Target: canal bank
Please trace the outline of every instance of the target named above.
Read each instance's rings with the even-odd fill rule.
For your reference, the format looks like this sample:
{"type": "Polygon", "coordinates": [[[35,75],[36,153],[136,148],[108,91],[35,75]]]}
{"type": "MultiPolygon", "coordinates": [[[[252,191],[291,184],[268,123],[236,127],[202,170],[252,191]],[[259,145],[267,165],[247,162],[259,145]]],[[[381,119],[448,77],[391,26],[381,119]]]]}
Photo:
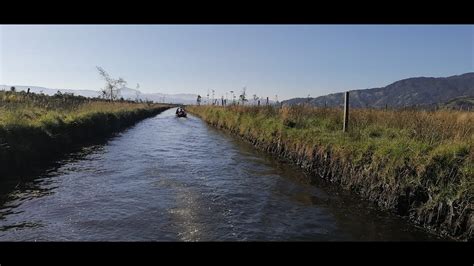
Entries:
{"type": "Polygon", "coordinates": [[[211,127],[197,117],[190,114],[187,118],[176,118],[175,110],[171,109],[144,120],[110,138],[104,143],[86,148],[61,161],[57,165],[29,178],[1,195],[0,218],[0,241],[7,241],[361,241],[422,241],[445,240],[413,226],[396,216],[379,211],[369,204],[338,188],[308,177],[301,169],[279,161],[249,144],[211,127]]]}
{"type": "MultiPolygon", "coordinates": [[[[117,103],[115,109],[111,110],[93,110],[82,115],[78,115],[71,119],[65,118],[59,116],[51,119],[40,124],[28,124],[24,123],[0,125],[0,176],[6,176],[19,175],[29,171],[35,168],[39,168],[50,162],[58,159],[64,154],[75,150],[87,144],[107,137],[114,133],[124,129],[142,120],[156,115],[169,108],[168,106],[152,105],[152,106],[127,104],[126,108],[121,109],[121,104],[117,103]]],[[[103,105],[114,105],[114,103],[103,103],[103,105]]]]}
{"type": "MultiPolygon", "coordinates": [[[[246,141],[255,147],[299,166],[312,176],[324,179],[339,185],[343,188],[354,192],[377,205],[380,209],[389,211],[407,218],[413,223],[438,234],[453,237],[460,240],[473,239],[472,187],[468,183],[472,181],[472,153],[469,157],[469,148],[465,151],[465,145],[447,145],[430,150],[427,155],[424,151],[416,152],[412,159],[409,151],[418,148],[390,136],[386,142],[381,142],[383,130],[369,132],[366,137],[357,132],[351,132],[346,135],[331,127],[340,124],[328,119],[313,119],[315,114],[307,114],[306,120],[300,113],[294,114],[294,110],[285,109],[232,107],[228,108],[210,106],[188,107],[190,112],[200,117],[210,125],[226,131],[246,141]],[[324,125],[305,130],[305,123],[315,125],[324,125]],[[400,160],[392,153],[401,151],[400,160]],[[410,150],[402,151],[405,147],[410,150]]],[[[367,120],[367,116],[378,116],[377,111],[359,114],[359,120],[367,120]]],[[[331,116],[338,120],[337,110],[328,109],[324,115],[331,116]]],[[[311,110],[296,110],[300,112],[312,112],[311,110]]],[[[409,114],[418,119],[419,114],[409,114]]]]}

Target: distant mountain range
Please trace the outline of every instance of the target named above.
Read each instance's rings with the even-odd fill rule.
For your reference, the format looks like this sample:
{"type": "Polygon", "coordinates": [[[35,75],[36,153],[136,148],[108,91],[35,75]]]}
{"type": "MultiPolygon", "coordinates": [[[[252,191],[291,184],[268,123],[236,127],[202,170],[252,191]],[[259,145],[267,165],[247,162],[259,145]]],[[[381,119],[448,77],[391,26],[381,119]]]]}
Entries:
{"type": "MultiPolygon", "coordinates": [[[[390,107],[423,106],[436,105],[447,102],[452,99],[462,97],[474,97],[474,73],[467,73],[465,74],[441,78],[427,77],[419,77],[404,79],[393,83],[385,87],[350,91],[350,107],[372,107],[379,108],[387,106],[390,107]]],[[[313,98],[295,98],[283,101],[283,104],[292,105],[308,103],[314,106],[342,106],[344,99],[344,93],[337,93],[313,98]]]]}
{"type": "MultiPolygon", "coordinates": [[[[381,108],[386,107],[425,106],[442,105],[447,104],[450,106],[465,106],[470,105],[469,97],[474,97],[474,72],[455,76],[441,78],[427,77],[419,77],[404,79],[393,83],[385,87],[350,91],[350,107],[368,107],[381,108]],[[458,99],[450,104],[449,103],[452,99],[458,99]]],[[[197,94],[176,94],[154,93],[143,93],[134,89],[123,87],[120,92],[120,96],[125,99],[132,100],[138,99],[156,102],[161,102],[181,104],[196,104],[197,94]]],[[[314,106],[342,106],[344,98],[342,93],[329,94],[329,95],[312,98],[295,98],[283,101],[282,103],[288,105],[294,105],[308,103],[314,106]]],[[[18,91],[26,91],[29,87],[31,92],[36,93],[43,93],[49,95],[54,95],[58,90],[62,93],[70,93],[87,97],[98,97],[101,91],[91,90],[61,89],[54,89],[35,86],[27,86],[13,85],[18,91]]],[[[10,90],[11,85],[0,85],[0,90],[10,90]]],[[[248,104],[255,104],[257,103],[250,99],[248,104]]],[[[263,98],[260,104],[264,104],[265,100],[263,98]]],[[[272,100],[269,104],[273,104],[272,100]]]]}
{"type": "MultiPolygon", "coordinates": [[[[127,100],[136,100],[134,99],[148,100],[159,103],[164,102],[168,103],[185,104],[189,104],[196,103],[197,94],[176,94],[154,93],[142,93],[138,90],[133,89],[125,87],[120,90],[120,96],[127,100]]],[[[32,93],[43,93],[47,95],[54,95],[59,91],[62,93],[73,93],[74,95],[78,95],[86,97],[97,97],[101,95],[100,91],[90,90],[62,89],[54,89],[42,87],[34,86],[12,85],[0,85],[0,90],[9,90],[12,86],[16,88],[16,91],[25,91],[29,88],[32,93]]]]}

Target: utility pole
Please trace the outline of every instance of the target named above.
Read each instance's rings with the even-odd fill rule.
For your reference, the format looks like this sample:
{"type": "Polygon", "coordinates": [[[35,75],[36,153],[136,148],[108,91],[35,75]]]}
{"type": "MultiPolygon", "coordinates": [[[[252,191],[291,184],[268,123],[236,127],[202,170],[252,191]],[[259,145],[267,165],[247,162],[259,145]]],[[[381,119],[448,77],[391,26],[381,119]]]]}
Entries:
{"type": "Polygon", "coordinates": [[[349,116],[349,92],[345,92],[344,105],[344,117],[343,132],[347,132],[348,128],[349,116]]]}

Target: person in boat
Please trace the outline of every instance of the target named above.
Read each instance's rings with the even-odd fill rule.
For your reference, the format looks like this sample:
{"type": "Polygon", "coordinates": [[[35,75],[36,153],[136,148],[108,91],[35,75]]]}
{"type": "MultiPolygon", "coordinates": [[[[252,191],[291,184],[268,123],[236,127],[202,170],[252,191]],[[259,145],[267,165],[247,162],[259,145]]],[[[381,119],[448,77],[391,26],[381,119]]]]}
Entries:
{"type": "Polygon", "coordinates": [[[186,114],[185,110],[181,107],[179,107],[176,112],[176,115],[179,116],[186,116],[186,114]]]}

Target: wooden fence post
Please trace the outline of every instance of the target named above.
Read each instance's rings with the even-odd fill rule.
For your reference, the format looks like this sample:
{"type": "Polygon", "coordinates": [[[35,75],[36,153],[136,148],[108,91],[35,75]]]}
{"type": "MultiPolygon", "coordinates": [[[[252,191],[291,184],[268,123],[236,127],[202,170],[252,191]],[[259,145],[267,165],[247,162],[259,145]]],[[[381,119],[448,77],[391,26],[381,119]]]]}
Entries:
{"type": "Polygon", "coordinates": [[[349,116],[349,92],[345,92],[344,103],[344,117],[343,132],[347,132],[348,128],[349,116]]]}

